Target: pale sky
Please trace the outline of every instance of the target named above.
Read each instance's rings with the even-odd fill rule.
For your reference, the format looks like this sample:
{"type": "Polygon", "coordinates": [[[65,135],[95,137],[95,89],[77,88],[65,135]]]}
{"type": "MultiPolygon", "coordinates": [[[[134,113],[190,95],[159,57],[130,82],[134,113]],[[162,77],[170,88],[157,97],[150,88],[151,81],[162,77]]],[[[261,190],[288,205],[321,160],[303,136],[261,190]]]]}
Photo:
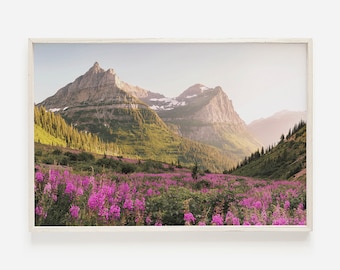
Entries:
{"type": "Polygon", "coordinates": [[[200,83],[210,87],[220,86],[232,101],[235,110],[247,124],[256,119],[267,117],[281,110],[305,111],[307,107],[307,49],[306,44],[300,43],[289,44],[285,43],[107,43],[34,43],[34,102],[38,103],[57,92],[61,88],[85,73],[97,62],[105,70],[113,68],[121,80],[154,92],[160,93],[168,97],[176,97],[193,84],[200,83]]]}

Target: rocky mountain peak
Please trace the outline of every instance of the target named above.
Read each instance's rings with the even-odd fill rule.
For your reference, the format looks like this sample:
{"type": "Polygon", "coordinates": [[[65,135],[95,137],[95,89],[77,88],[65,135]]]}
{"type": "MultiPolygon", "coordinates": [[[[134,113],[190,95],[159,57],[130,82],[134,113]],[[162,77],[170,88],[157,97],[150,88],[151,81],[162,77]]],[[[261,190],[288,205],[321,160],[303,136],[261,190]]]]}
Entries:
{"type": "Polygon", "coordinates": [[[100,67],[99,63],[95,62],[91,68],[84,74],[75,79],[73,82],[58,90],[55,95],[48,98],[40,104],[43,105],[48,109],[60,108],[78,106],[81,104],[97,104],[103,102],[117,102],[116,99],[121,99],[125,96],[133,96],[139,98],[148,96],[148,91],[139,87],[128,84],[120,80],[114,69],[110,68],[106,71],[100,67]]]}
{"type": "Polygon", "coordinates": [[[203,91],[210,89],[210,88],[202,84],[198,83],[199,84],[195,84],[186,89],[186,90],[175,99],[180,100],[182,100],[187,99],[193,97],[194,97],[203,93],[203,91]]]}
{"type": "Polygon", "coordinates": [[[213,89],[219,93],[224,93],[224,92],[221,86],[217,86],[213,89]]]}
{"type": "Polygon", "coordinates": [[[91,67],[87,73],[93,73],[97,74],[95,73],[100,73],[104,72],[104,69],[101,68],[98,62],[95,62],[93,66],[91,67]]]}
{"type": "Polygon", "coordinates": [[[209,101],[206,105],[201,108],[201,110],[196,113],[196,117],[203,119],[207,122],[214,123],[223,123],[234,124],[244,126],[245,124],[243,120],[242,120],[234,109],[232,102],[227,95],[220,86],[218,86],[212,89],[209,89],[211,97],[209,101]]]}
{"type": "Polygon", "coordinates": [[[114,70],[115,69],[110,68],[106,71],[110,74],[111,74],[115,75],[116,74],[114,70]]]}

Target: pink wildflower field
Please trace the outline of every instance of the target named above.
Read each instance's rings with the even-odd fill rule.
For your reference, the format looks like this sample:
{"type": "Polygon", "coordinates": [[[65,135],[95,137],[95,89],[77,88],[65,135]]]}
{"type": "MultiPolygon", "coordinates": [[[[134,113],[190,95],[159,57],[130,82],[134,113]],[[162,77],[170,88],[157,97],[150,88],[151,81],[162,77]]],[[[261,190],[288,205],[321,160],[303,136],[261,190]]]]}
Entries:
{"type": "Polygon", "coordinates": [[[165,226],[175,225],[196,226],[217,226],[228,225],[232,226],[275,225],[306,225],[306,190],[305,183],[298,181],[276,180],[263,180],[224,174],[209,174],[201,175],[194,180],[189,172],[183,172],[163,173],[159,174],[143,173],[122,174],[116,173],[108,174],[86,175],[74,174],[66,169],[56,168],[42,168],[37,166],[35,171],[34,190],[35,226],[165,226]]]}

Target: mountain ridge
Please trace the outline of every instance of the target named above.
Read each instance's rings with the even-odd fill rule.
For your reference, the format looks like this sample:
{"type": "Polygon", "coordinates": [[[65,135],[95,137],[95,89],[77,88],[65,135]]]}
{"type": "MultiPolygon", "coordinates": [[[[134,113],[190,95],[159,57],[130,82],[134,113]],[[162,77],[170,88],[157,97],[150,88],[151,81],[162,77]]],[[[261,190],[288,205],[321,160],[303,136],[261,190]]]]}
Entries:
{"type": "MultiPolygon", "coordinates": [[[[245,123],[234,109],[232,102],[220,86],[212,88],[206,86],[202,84],[194,84],[185,90],[171,103],[176,105],[166,109],[160,109],[156,110],[161,119],[176,132],[181,136],[220,148],[227,153],[233,153],[239,160],[262,146],[252,135],[248,130],[245,123]]],[[[148,104],[155,106],[155,103],[148,104]]]]}
{"type": "Polygon", "coordinates": [[[59,114],[71,125],[82,131],[91,133],[100,137],[104,142],[113,143],[119,146],[123,154],[143,159],[157,159],[168,163],[179,162],[192,165],[197,159],[204,166],[212,171],[222,170],[235,164],[235,159],[229,155],[222,154],[219,149],[184,138],[172,132],[155,111],[151,109],[147,104],[137,97],[137,94],[141,96],[157,96],[157,94],[141,88],[122,83],[112,69],[106,71],[100,68],[99,64],[95,63],[85,74],[78,77],[71,83],[60,89],[53,95],[37,105],[59,114]]]}
{"type": "Polygon", "coordinates": [[[232,102],[220,86],[212,88],[199,84],[195,84],[185,90],[176,98],[167,98],[163,95],[132,85],[120,80],[114,69],[103,70],[100,66],[97,61],[89,70],[59,90],[52,96],[37,105],[60,114],[68,123],[84,131],[90,132],[101,137],[104,141],[126,145],[121,148],[146,158],[147,152],[154,157],[160,154],[160,149],[152,149],[154,145],[160,144],[161,148],[167,145],[171,150],[164,149],[165,152],[177,152],[166,140],[171,141],[176,136],[214,147],[221,150],[223,154],[231,163],[235,163],[261,146],[259,142],[248,132],[246,124],[239,116],[233,107],[232,102]]]}

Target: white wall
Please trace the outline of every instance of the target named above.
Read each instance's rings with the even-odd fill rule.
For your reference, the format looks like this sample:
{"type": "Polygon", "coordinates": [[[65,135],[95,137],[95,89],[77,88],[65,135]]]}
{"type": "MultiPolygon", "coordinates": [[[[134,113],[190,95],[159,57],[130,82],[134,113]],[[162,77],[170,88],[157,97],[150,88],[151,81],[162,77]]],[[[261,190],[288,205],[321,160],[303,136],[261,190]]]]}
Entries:
{"type": "Polygon", "coordinates": [[[339,267],[339,202],[338,198],[339,182],[338,166],[339,144],[338,130],[339,86],[339,21],[337,1],[298,1],[294,0],[276,1],[267,0],[253,1],[194,1],[187,3],[183,0],[163,1],[78,1],[63,0],[53,1],[13,1],[2,2],[0,14],[1,44],[0,56],[1,134],[2,179],[0,183],[1,217],[0,245],[2,249],[0,263],[2,269],[35,269],[102,269],[106,267],[124,269],[283,269],[318,269],[322,267],[332,269],[339,267]],[[314,52],[314,229],[312,233],[217,233],[56,233],[29,234],[28,227],[27,113],[27,57],[27,38],[53,38],[141,38],[145,37],[168,38],[313,38],[314,52]]]}

